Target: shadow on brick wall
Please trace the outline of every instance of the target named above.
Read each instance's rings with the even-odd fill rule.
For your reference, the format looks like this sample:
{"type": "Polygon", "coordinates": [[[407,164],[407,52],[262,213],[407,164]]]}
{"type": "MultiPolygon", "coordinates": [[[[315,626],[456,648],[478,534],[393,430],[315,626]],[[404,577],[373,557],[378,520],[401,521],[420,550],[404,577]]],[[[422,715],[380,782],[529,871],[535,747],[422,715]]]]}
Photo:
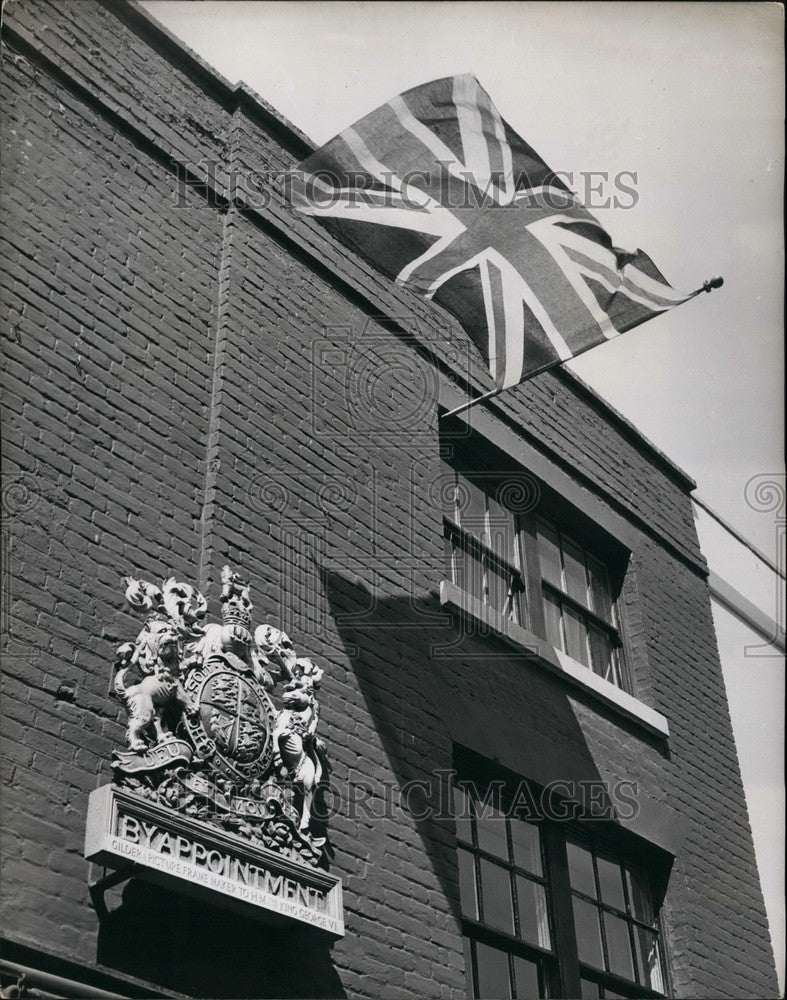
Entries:
{"type": "Polygon", "coordinates": [[[307,931],[280,931],[134,878],[124,887],[121,905],[102,920],[98,938],[97,963],[188,996],[221,1000],[248,998],[342,998],[347,996],[331,959],[331,944],[307,931]]]}
{"type": "MultiPolygon", "coordinates": [[[[321,569],[320,575],[334,621],[399,789],[411,782],[430,779],[434,770],[452,768],[452,743],[440,709],[446,698],[445,678],[430,663],[431,645],[450,639],[450,628],[434,624],[444,617],[437,596],[432,594],[415,607],[408,597],[378,600],[362,585],[333,572],[321,569]]],[[[456,919],[460,918],[455,850],[454,820],[450,817],[422,819],[412,818],[449,910],[456,919]]]]}
{"type": "MultiPolygon", "coordinates": [[[[599,768],[606,755],[599,750],[610,728],[600,719],[598,736],[585,732],[569,694],[526,655],[517,655],[492,638],[466,632],[444,613],[437,592],[379,598],[360,581],[333,570],[318,569],[335,625],[391,769],[400,790],[410,782],[427,781],[435,787],[434,775],[462,767],[463,747],[504,768],[512,775],[526,776],[533,788],[544,789],[554,782],[574,782],[576,786],[598,790],[592,813],[580,815],[589,824],[600,824],[609,837],[629,836],[611,819],[616,809],[599,768]]],[[[408,821],[417,831],[445,901],[445,910],[460,922],[454,819],[449,815],[421,819],[411,813],[408,821]]],[[[625,721],[614,720],[619,742],[612,756],[624,760],[631,731],[625,721]]],[[[643,752],[650,742],[638,733],[636,745],[643,752]]],[[[380,859],[380,870],[371,877],[385,879],[385,859],[380,859]]]]}

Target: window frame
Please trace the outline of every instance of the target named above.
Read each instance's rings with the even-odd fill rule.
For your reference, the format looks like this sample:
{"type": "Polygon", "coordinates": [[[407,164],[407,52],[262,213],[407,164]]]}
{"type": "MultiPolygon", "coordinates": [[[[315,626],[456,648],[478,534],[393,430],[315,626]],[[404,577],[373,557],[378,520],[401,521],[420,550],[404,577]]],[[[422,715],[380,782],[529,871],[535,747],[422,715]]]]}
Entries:
{"type": "MultiPolygon", "coordinates": [[[[577,664],[628,694],[633,694],[629,661],[623,590],[629,553],[584,515],[541,484],[539,501],[526,511],[507,508],[513,520],[513,560],[503,557],[463,525],[456,495],[451,517],[443,490],[443,534],[450,581],[466,594],[505,619],[530,631],[577,664]],[[601,565],[605,571],[611,606],[610,621],[545,578],[539,549],[538,522],[550,525],[560,540],[561,568],[563,564],[563,539],[582,550],[587,583],[587,561],[589,557],[601,565]],[[568,642],[563,638],[559,647],[552,642],[547,628],[545,590],[581,621],[587,646],[587,663],[568,653],[568,642]],[[458,573],[456,552],[458,547],[481,562],[483,577],[480,594],[458,573]],[[503,609],[499,611],[489,599],[488,570],[490,563],[497,572],[509,573],[509,593],[503,609]],[[611,667],[606,673],[595,668],[589,635],[591,627],[601,632],[609,643],[611,667]]],[[[515,483],[518,476],[530,475],[509,461],[495,468],[486,461],[472,461],[473,448],[452,449],[450,455],[442,454],[443,474],[451,474],[453,489],[457,489],[462,476],[485,496],[485,535],[489,534],[489,498],[506,508],[499,494],[508,476],[515,483]]]]}
{"type": "Polygon", "coordinates": [[[506,474],[483,469],[469,473],[445,460],[443,475],[452,474],[453,517],[447,512],[449,505],[444,490],[443,523],[443,535],[450,567],[450,579],[464,591],[480,600],[483,604],[517,624],[525,626],[529,620],[528,609],[529,602],[526,573],[527,561],[522,526],[519,516],[479,483],[488,481],[494,476],[501,477],[506,474]],[[462,512],[459,505],[460,477],[479,490],[484,498],[484,525],[481,537],[462,523],[462,512]],[[493,528],[489,503],[491,499],[510,512],[511,518],[511,553],[502,556],[490,542],[493,528]],[[480,596],[466,585],[466,581],[459,582],[456,553],[457,547],[468,553],[481,564],[483,577],[480,596]],[[490,568],[499,574],[508,576],[508,592],[503,610],[498,610],[489,599],[490,589],[488,583],[490,568]]]}
{"type": "MultiPolygon", "coordinates": [[[[631,693],[627,663],[625,638],[620,606],[624,579],[616,580],[614,560],[605,560],[588,543],[581,533],[566,528],[565,519],[547,518],[542,510],[536,510],[532,518],[533,527],[528,539],[529,548],[525,552],[526,559],[534,564],[536,578],[531,585],[531,592],[540,594],[541,600],[537,602],[542,616],[539,621],[542,629],[534,631],[551,644],[546,621],[545,592],[549,593],[561,609],[561,621],[564,617],[562,610],[565,605],[583,624],[588,662],[572,657],[578,663],[625,691],[631,693]],[[588,557],[596,561],[604,570],[610,603],[610,620],[606,619],[595,610],[569,593],[565,583],[565,570],[564,541],[582,552],[586,580],[586,591],[590,593],[587,565],[588,557]],[[560,588],[545,576],[540,552],[539,525],[547,527],[557,537],[563,577],[560,588]],[[595,628],[606,636],[610,644],[613,679],[595,668],[589,636],[589,628],[595,628]]],[[[564,626],[560,650],[570,657],[564,626]]]]}
{"type": "MultiPolygon", "coordinates": [[[[477,951],[476,944],[480,942],[507,953],[510,981],[515,982],[514,959],[518,956],[536,965],[540,992],[546,991],[546,995],[554,995],[559,975],[559,959],[556,949],[557,932],[552,918],[553,908],[550,899],[551,888],[547,854],[539,825],[533,824],[539,832],[539,855],[541,874],[537,874],[516,863],[511,830],[511,822],[527,822],[519,819],[505,819],[508,860],[504,860],[479,845],[478,820],[474,798],[465,792],[465,801],[474,803],[471,808],[472,816],[470,820],[471,840],[464,838],[457,827],[457,865],[459,866],[459,850],[463,851],[473,858],[474,889],[477,918],[470,917],[462,910],[462,937],[467,941],[472,959],[472,968],[466,971],[474,998],[479,995],[477,951]],[[486,861],[505,869],[509,875],[512,912],[513,933],[509,933],[485,922],[480,861],[486,861]],[[525,878],[541,887],[545,895],[547,923],[550,944],[548,948],[524,939],[520,933],[517,876],[525,878]]],[[[453,788],[463,788],[463,782],[456,782],[453,788]]],[[[529,995],[522,1000],[533,1000],[529,995]]]]}
{"type": "MultiPolygon", "coordinates": [[[[476,807],[474,803],[470,824],[471,840],[461,834],[458,821],[456,825],[457,867],[459,871],[459,849],[473,856],[476,919],[467,915],[460,899],[463,946],[472,963],[466,970],[467,995],[470,1000],[479,996],[477,942],[504,951],[508,959],[509,982],[515,984],[514,959],[519,956],[537,965],[540,995],[555,997],[582,997],[582,981],[596,984],[599,998],[611,995],[643,1000],[662,1000],[672,995],[661,908],[655,904],[655,876],[638,856],[596,829],[589,833],[576,822],[561,822],[545,818],[527,820],[505,813],[508,862],[478,846],[476,807]],[[663,992],[580,960],[573,905],[574,898],[586,899],[602,912],[625,917],[635,980],[639,978],[633,928],[641,927],[654,934],[658,943],[659,967],[663,992]],[[635,869],[646,877],[650,905],[654,915],[651,926],[633,916],[625,880],[623,887],[626,913],[602,900],[597,865],[598,857],[611,861],[622,869],[635,869]],[[488,860],[509,871],[513,927],[513,934],[484,923],[480,860],[488,860]],[[525,940],[517,933],[519,920],[516,875],[522,875],[543,886],[551,947],[546,948],[525,940]],[[541,875],[537,876],[514,862],[511,826],[513,822],[527,822],[539,830],[541,875]],[[596,895],[593,899],[571,885],[567,846],[570,842],[581,846],[592,853],[596,895]]],[[[453,788],[461,788],[469,802],[468,786],[477,793],[479,786],[496,785],[500,780],[488,782],[472,774],[454,779],[453,788]]],[[[607,965],[604,920],[599,922],[603,962],[607,965]]]]}
{"type": "Polygon", "coordinates": [[[635,915],[633,902],[629,899],[629,888],[625,876],[621,880],[624,902],[623,909],[604,900],[598,866],[599,859],[613,864],[621,870],[637,871],[651,882],[648,871],[640,861],[635,862],[624,854],[617,853],[597,837],[589,836],[574,826],[566,829],[565,844],[573,843],[591,854],[594,880],[594,896],[570,885],[570,907],[575,898],[590,904],[601,914],[609,914],[626,924],[628,943],[636,983],[606,968],[610,963],[607,925],[605,919],[599,920],[599,931],[604,965],[603,969],[584,961],[577,955],[580,978],[600,985],[605,994],[607,988],[631,992],[632,986],[643,991],[639,996],[665,997],[668,979],[663,943],[664,937],[661,915],[653,905],[653,886],[648,884],[648,904],[653,914],[652,925],[635,915]],[[659,961],[658,970],[662,983],[663,993],[639,982],[639,970],[637,966],[637,949],[634,932],[638,928],[655,935],[658,946],[659,961]]]}

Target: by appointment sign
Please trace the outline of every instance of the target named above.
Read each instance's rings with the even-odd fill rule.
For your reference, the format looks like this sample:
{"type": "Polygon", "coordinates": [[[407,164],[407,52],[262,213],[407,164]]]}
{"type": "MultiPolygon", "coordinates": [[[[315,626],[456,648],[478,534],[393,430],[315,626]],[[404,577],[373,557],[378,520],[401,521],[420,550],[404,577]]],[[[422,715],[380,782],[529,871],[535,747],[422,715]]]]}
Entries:
{"type": "Polygon", "coordinates": [[[307,924],[334,937],[344,936],[341,880],[321,870],[303,865],[234,836],[140,799],[111,785],[104,785],[90,794],[84,854],[88,860],[114,868],[134,866],[134,874],[267,922],[307,924]]]}

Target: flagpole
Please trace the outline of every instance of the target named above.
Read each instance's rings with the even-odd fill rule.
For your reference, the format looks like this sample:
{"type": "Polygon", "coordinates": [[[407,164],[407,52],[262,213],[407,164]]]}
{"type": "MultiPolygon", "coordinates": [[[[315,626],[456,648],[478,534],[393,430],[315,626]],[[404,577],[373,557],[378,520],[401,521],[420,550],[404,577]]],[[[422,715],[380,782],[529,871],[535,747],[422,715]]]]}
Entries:
{"type": "MultiPolygon", "coordinates": [[[[489,391],[441,415],[440,420],[457,415],[480,403],[495,397],[508,387],[502,386],[489,391]]],[[[725,281],[722,276],[716,276],[707,280],[699,288],[687,295],[683,302],[687,301],[703,292],[709,293],[714,289],[721,287],[725,281]]],[[[527,378],[516,384],[521,384],[549,369],[563,363],[559,360],[555,360],[528,374],[527,378]]]]}
{"type": "Polygon", "coordinates": [[[458,407],[445,413],[440,415],[439,419],[444,419],[463,412],[479,403],[495,397],[507,389],[521,385],[546,371],[558,366],[563,362],[559,359],[554,359],[543,365],[527,373],[526,377],[510,386],[499,386],[494,389],[489,391],[478,397],[472,399],[458,407]]]}
{"type": "Polygon", "coordinates": [[[505,387],[498,387],[482,395],[472,399],[456,408],[441,415],[440,419],[444,419],[448,417],[454,416],[465,411],[476,404],[492,398],[501,393],[505,387]]]}

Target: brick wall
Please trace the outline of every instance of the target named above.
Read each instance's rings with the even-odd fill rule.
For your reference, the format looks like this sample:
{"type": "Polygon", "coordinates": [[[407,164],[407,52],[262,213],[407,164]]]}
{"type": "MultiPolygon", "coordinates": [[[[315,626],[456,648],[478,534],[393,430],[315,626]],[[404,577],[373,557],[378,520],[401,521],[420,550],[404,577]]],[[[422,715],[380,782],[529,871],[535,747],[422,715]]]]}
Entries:
{"type": "Polygon", "coordinates": [[[255,198],[232,186],[232,177],[285,169],[309,148],[304,139],[243,88],[231,88],[128,5],[85,2],[57,5],[28,0],[8,8],[3,57],[4,486],[2,515],[8,560],[3,715],[3,928],[19,942],[90,964],[99,963],[196,996],[464,997],[453,823],[418,819],[399,807],[385,820],[344,809],[331,821],[336,871],[344,877],[347,936],[332,948],[257,927],[136,882],[126,887],[123,907],[101,925],[90,907],[81,852],[87,793],[108,778],[107,759],[122,739],[123,713],[107,693],[114,646],[135,633],[135,623],[123,610],[121,577],[129,572],[158,580],[172,573],[212,589],[227,561],[251,577],[257,619],[283,624],[297,643],[326,666],[321,721],[334,765],[334,784],[374,782],[368,806],[380,808],[380,790],[452,765],[457,732],[446,701],[471,705],[478,718],[606,777],[625,777],[680,815],[686,830],[664,906],[677,997],[776,996],[772,957],[686,480],[572,379],[548,374],[499,399],[497,416],[630,526],[636,582],[635,632],[648,669],[639,694],[671,721],[668,748],[562,687],[531,664],[501,651],[480,670],[474,639],[444,658],[433,653],[454,640],[436,599],[443,568],[436,409],[428,394],[454,367],[460,385],[486,389],[490,379],[457,327],[422,301],[394,288],[312,222],[286,213],[276,181],[255,198]]]}

